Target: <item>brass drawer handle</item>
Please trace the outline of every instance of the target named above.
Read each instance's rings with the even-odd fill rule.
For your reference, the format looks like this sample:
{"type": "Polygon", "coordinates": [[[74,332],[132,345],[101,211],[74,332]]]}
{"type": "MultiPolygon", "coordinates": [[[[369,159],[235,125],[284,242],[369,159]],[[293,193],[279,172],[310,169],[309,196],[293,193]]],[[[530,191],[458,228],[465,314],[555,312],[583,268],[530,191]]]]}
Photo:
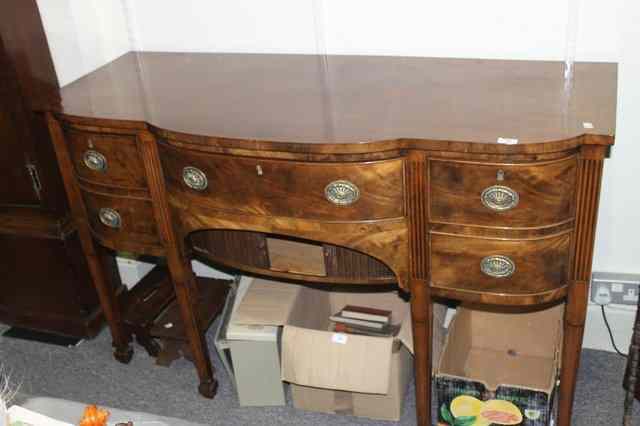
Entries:
{"type": "Polygon", "coordinates": [[[83,156],[83,161],[86,167],[94,171],[101,172],[106,172],[107,168],[107,160],[105,156],[99,152],[92,150],[87,150],[83,156]]]}
{"type": "Polygon", "coordinates": [[[509,187],[501,185],[493,185],[484,190],[481,195],[481,200],[484,206],[494,211],[506,211],[512,209],[518,205],[519,199],[518,193],[509,187]]]}
{"type": "Polygon", "coordinates": [[[120,214],[115,210],[111,208],[101,208],[99,212],[99,218],[101,223],[108,227],[112,228],[117,229],[121,228],[122,224],[122,220],[120,214]]]}
{"type": "Polygon", "coordinates": [[[190,188],[198,191],[202,191],[206,189],[208,185],[208,181],[205,173],[201,170],[195,167],[189,166],[184,167],[182,175],[184,183],[190,188]]]}
{"type": "Polygon", "coordinates": [[[327,200],[334,204],[341,206],[349,205],[354,203],[359,199],[360,191],[356,185],[346,180],[337,180],[328,184],[325,188],[325,196],[327,200]]]}
{"type": "Polygon", "coordinates": [[[506,256],[500,255],[491,255],[482,259],[480,266],[483,273],[494,278],[506,278],[514,274],[516,268],[513,260],[506,256]]]}

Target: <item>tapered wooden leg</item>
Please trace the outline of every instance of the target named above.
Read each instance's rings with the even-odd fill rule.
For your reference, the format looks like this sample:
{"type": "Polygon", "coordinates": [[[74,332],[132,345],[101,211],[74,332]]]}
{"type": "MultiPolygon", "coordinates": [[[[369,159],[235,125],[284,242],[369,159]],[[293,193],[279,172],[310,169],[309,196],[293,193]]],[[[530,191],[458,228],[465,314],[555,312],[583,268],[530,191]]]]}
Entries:
{"type": "Polygon", "coordinates": [[[571,422],[572,412],[577,374],[580,360],[580,356],[584,327],[578,326],[573,326],[565,323],[564,334],[562,364],[559,399],[558,426],[570,426],[571,422]]]}
{"type": "Polygon", "coordinates": [[[46,117],[64,184],[73,218],[93,282],[97,291],[103,313],[109,325],[115,349],[114,355],[117,360],[124,363],[129,363],[133,354],[133,350],[129,344],[131,339],[130,334],[125,331],[114,287],[105,276],[101,257],[103,249],[96,245],[93,239],[87,217],[87,213],[78,184],[72,171],[75,169],[68,152],[63,131],[60,124],[51,113],[47,113],[46,117]]]}
{"type": "Polygon", "coordinates": [[[154,216],[167,253],[167,265],[174,285],[176,296],[185,330],[200,380],[199,391],[204,397],[213,398],[217,390],[217,383],[214,378],[213,371],[203,330],[197,316],[198,291],[196,283],[185,248],[185,240],[186,234],[179,230],[174,229],[174,225],[168,208],[169,204],[165,189],[162,168],[160,163],[158,150],[154,135],[146,131],[138,133],[138,143],[143,160],[153,204],[154,216]]]}
{"type": "Polygon", "coordinates": [[[170,259],[170,270],[172,275],[175,288],[177,302],[178,302],[182,319],[195,365],[197,370],[200,382],[198,389],[201,395],[207,398],[214,398],[217,391],[218,384],[214,377],[214,371],[210,358],[204,332],[201,328],[201,323],[197,316],[197,309],[199,296],[195,278],[186,260],[179,262],[178,270],[174,270],[176,262],[170,259]]]}
{"type": "Polygon", "coordinates": [[[575,282],[570,288],[568,293],[565,314],[561,373],[560,380],[560,385],[558,419],[559,426],[571,426],[571,421],[573,404],[577,375],[579,367],[583,336],[586,317],[588,290],[588,286],[586,282],[575,282]]]}
{"type": "Polygon", "coordinates": [[[432,370],[431,366],[432,334],[432,324],[433,318],[432,303],[429,292],[429,288],[424,281],[418,280],[413,280],[411,288],[411,305],[413,332],[415,373],[417,425],[421,426],[426,426],[431,425],[431,380],[432,370]]]}
{"type": "Polygon", "coordinates": [[[608,147],[595,145],[583,145],[580,150],[577,186],[576,213],[574,243],[574,259],[570,275],[570,285],[567,297],[564,332],[561,377],[559,399],[558,422],[559,426],[570,426],[571,422],[576,380],[579,367],[582,342],[588,302],[588,289],[591,273],[597,216],[598,204],[604,157],[608,147]]]}
{"type": "Polygon", "coordinates": [[[130,344],[131,338],[130,334],[126,332],[122,322],[122,317],[114,285],[110,281],[105,275],[101,257],[106,255],[101,248],[97,247],[91,242],[84,247],[90,272],[101,303],[101,307],[110,329],[114,348],[114,358],[120,362],[126,364],[131,361],[133,354],[133,350],[130,344]]]}

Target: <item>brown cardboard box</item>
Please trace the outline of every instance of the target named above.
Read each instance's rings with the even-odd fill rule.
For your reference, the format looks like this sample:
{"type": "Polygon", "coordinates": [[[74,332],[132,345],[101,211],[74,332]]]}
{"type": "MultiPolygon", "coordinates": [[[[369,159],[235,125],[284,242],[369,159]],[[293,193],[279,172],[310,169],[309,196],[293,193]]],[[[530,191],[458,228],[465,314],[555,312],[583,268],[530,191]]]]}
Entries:
{"type": "MultiPolygon", "coordinates": [[[[306,410],[357,415],[379,419],[396,420],[401,416],[406,387],[413,370],[413,343],[409,303],[401,298],[397,292],[329,291],[325,289],[286,284],[257,279],[243,299],[243,304],[234,317],[238,324],[283,325],[282,346],[282,379],[291,383],[294,406],[306,410]],[[375,337],[329,332],[331,323],[328,318],[348,304],[363,305],[392,311],[392,323],[402,325],[397,337],[375,337]]],[[[446,309],[443,305],[434,305],[434,360],[438,359],[444,338],[443,326],[446,309]]]]}
{"type": "Polygon", "coordinates": [[[291,384],[292,396],[295,407],[304,410],[336,414],[352,415],[382,420],[399,420],[403,412],[404,394],[413,372],[413,358],[404,346],[398,346],[397,350],[392,355],[389,376],[389,387],[386,394],[375,394],[343,391],[303,386],[291,384]]]}
{"type": "Polygon", "coordinates": [[[474,424],[470,418],[475,416],[480,424],[487,424],[489,413],[499,416],[513,416],[510,422],[499,424],[516,424],[530,426],[547,425],[551,414],[553,397],[559,368],[560,350],[562,338],[562,322],[564,307],[561,305],[541,311],[522,313],[491,312],[460,308],[451,324],[436,374],[436,388],[440,421],[451,425],[457,417],[467,417],[468,424],[474,424]]]}

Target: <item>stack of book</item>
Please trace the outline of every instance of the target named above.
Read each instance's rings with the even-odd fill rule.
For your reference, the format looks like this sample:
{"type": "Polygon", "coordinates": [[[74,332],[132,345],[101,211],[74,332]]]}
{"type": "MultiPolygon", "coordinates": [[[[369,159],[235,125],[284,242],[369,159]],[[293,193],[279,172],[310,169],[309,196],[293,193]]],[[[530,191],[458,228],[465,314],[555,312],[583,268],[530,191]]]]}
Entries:
{"type": "Polygon", "coordinates": [[[373,336],[395,336],[399,330],[399,325],[391,325],[391,311],[362,306],[347,305],[339,312],[329,317],[333,324],[333,331],[345,333],[373,336]]]}

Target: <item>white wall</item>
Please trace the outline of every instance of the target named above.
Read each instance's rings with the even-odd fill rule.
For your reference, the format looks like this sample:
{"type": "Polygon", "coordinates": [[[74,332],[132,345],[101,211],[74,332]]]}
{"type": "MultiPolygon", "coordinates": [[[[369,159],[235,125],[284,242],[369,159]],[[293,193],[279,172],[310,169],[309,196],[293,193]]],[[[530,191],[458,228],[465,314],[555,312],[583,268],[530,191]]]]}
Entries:
{"type": "Polygon", "coordinates": [[[61,85],[65,85],[92,71],[131,50],[126,16],[121,2],[112,0],[37,0],[59,81],[61,85]]]}
{"type": "MultiPolygon", "coordinates": [[[[562,60],[568,55],[582,60],[620,61],[619,98],[617,140],[612,157],[606,164],[594,264],[594,270],[640,273],[640,227],[637,220],[640,210],[640,192],[636,187],[640,181],[640,142],[640,80],[639,29],[640,7],[635,0],[540,0],[534,1],[488,0],[480,2],[467,0],[434,1],[416,0],[381,1],[377,0],[233,0],[221,1],[199,0],[164,1],[154,0],[38,0],[61,83],[65,84],[96,68],[129,50],[369,54],[562,60]]],[[[604,335],[586,340],[606,344],[604,335]]],[[[624,330],[623,340],[628,341],[629,327],[624,330]]],[[[618,323],[632,323],[620,316],[618,323]]]]}
{"type": "Polygon", "coordinates": [[[601,0],[542,0],[534,1],[490,0],[479,2],[464,0],[435,1],[415,0],[381,1],[363,0],[287,0],[275,1],[253,0],[220,1],[198,0],[183,0],[179,2],[160,2],[156,0],[126,0],[138,22],[139,46],[142,50],[325,53],[331,53],[500,58],[564,59],[568,32],[577,34],[577,57],[584,60],[617,60],[618,54],[617,7],[621,0],[605,2],[601,0]],[[317,51],[318,41],[323,50],[317,51]],[[576,19],[569,19],[570,8],[572,16],[576,19]]]}
{"type": "Polygon", "coordinates": [[[640,5],[637,1],[625,0],[620,18],[618,30],[620,34],[621,43],[620,47],[618,105],[616,144],[612,152],[612,159],[605,163],[605,170],[598,227],[597,240],[593,270],[640,273],[640,206],[640,166],[638,162],[640,155],[640,86],[640,27],[638,23],[640,19],[640,5]]]}

